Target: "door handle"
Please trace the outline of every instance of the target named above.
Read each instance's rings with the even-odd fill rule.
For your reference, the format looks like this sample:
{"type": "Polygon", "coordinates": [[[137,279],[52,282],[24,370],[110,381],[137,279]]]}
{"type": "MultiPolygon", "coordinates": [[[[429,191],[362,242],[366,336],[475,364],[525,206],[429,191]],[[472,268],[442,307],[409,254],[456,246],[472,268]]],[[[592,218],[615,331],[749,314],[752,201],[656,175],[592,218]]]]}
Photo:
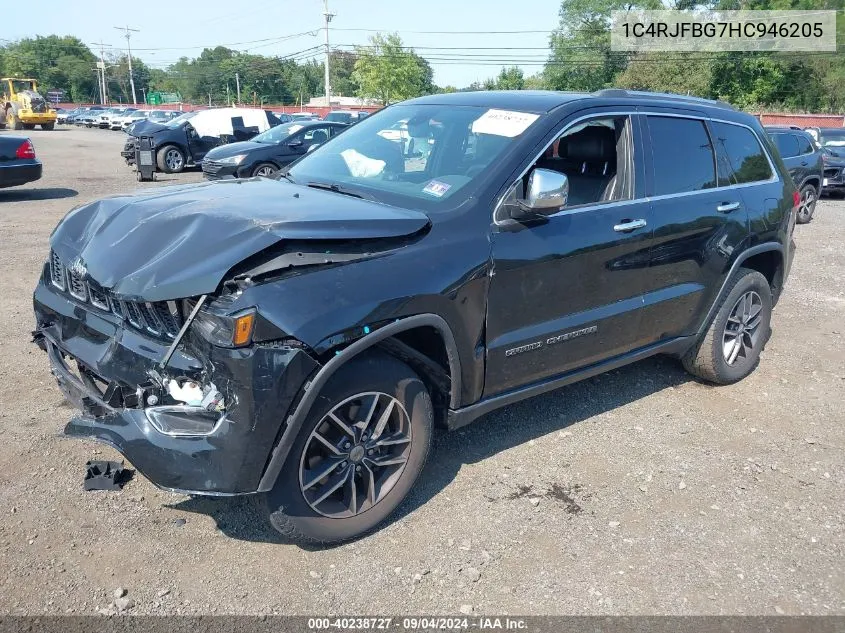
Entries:
{"type": "Polygon", "coordinates": [[[637,229],[646,227],[647,223],[645,219],[629,220],[625,219],[621,223],[614,225],[613,230],[617,232],[621,232],[625,233],[633,231],[637,229]]]}
{"type": "Polygon", "coordinates": [[[729,213],[739,208],[741,203],[737,202],[732,202],[730,203],[722,203],[717,206],[717,211],[721,213],[729,213]]]}
{"type": "Polygon", "coordinates": [[[802,161],[801,164],[802,166],[806,166],[809,164],[805,161],[802,161]]]}

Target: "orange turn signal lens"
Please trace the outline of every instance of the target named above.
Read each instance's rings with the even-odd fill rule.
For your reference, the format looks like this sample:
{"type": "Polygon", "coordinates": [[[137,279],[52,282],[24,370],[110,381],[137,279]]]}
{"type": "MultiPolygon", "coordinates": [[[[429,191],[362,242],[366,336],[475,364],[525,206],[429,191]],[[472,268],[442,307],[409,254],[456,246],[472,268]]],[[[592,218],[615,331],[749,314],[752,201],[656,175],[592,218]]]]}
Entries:
{"type": "Polygon", "coordinates": [[[238,346],[246,345],[250,342],[254,324],[254,313],[250,313],[235,318],[235,325],[233,333],[233,345],[238,346]]]}

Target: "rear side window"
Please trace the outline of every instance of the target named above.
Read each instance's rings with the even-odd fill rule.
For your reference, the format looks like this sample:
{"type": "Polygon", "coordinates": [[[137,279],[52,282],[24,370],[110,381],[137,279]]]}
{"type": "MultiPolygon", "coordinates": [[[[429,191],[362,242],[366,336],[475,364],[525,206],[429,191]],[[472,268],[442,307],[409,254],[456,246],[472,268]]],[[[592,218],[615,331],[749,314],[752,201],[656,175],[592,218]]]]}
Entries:
{"type": "Polygon", "coordinates": [[[796,136],[798,144],[798,154],[801,155],[813,153],[814,150],[808,138],[804,136],[796,136]]]}
{"type": "Polygon", "coordinates": [[[756,136],[749,128],[721,122],[712,122],[715,143],[720,159],[720,185],[737,184],[765,181],[772,178],[771,168],[762,146],[756,136]]]}
{"type": "Polygon", "coordinates": [[[703,120],[669,117],[647,116],[652,148],[654,179],[654,195],[663,195],[704,190],[716,187],[716,174],[714,152],[703,120]]]}
{"type": "Polygon", "coordinates": [[[790,158],[798,155],[798,140],[793,134],[774,134],[772,137],[780,153],[783,158],[790,158]]]}

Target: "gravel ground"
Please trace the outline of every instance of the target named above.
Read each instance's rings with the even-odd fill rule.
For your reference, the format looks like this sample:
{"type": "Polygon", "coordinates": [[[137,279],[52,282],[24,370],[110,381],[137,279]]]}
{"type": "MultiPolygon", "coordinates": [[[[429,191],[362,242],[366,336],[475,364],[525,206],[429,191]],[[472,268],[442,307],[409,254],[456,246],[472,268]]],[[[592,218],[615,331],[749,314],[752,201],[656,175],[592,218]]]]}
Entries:
{"type": "MultiPolygon", "coordinates": [[[[47,250],[50,230],[71,206],[140,186],[118,156],[123,133],[67,128],[51,132],[33,131],[30,135],[45,166],[43,180],[22,188],[0,191],[0,271],[0,396],[0,614],[90,614],[119,606],[129,613],[169,614],[180,613],[459,613],[562,614],[845,614],[845,491],[845,306],[844,201],[822,201],[812,224],[796,228],[798,251],[787,289],[773,317],[773,335],[757,372],[738,385],[715,388],[690,380],[672,359],[652,359],[505,409],[458,433],[438,435],[427,469],[398,518],[382,530],[354,543],[327,549],[306,549],[278,541],[250,500],[199,499],[162,492],[139,476],[119,492],[83,492],[84,463],[90,459],[120,459],[114,450],[91,442],[63,439],[60,431],[74,412],[64,403],[49,373],[46,356],[29,342],[33,323],[30,295],[47,250]]],[[[164,177],[153,186],[201,180],[197,172],[164,177]]]]}

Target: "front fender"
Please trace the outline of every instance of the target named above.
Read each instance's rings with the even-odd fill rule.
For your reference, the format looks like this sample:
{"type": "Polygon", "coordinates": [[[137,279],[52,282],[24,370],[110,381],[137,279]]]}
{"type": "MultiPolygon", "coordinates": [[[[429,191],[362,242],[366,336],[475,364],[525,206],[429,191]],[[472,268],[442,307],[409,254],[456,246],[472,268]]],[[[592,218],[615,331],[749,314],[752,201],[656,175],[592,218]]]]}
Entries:
{"type": "Polygon", "coordinates": [[[294,411],[288,418],[281,438],[272,453],[266,469],[259,483],[258,492],[267,492],[272,489],[288,455],[305,421],[321,390],[335,372],[350,360],[384,340],[399,333],[420,327],[433,327],[441,333],[445,342],[452,380],[450,394],[450,408],[458,408],[461,388],[461,375],[455,340],[450,328],[443,318],[433,314],[421,314],[402,319],[386,325],[356,341],[329,360],[304,387],[302,395],[294,411]]]}

